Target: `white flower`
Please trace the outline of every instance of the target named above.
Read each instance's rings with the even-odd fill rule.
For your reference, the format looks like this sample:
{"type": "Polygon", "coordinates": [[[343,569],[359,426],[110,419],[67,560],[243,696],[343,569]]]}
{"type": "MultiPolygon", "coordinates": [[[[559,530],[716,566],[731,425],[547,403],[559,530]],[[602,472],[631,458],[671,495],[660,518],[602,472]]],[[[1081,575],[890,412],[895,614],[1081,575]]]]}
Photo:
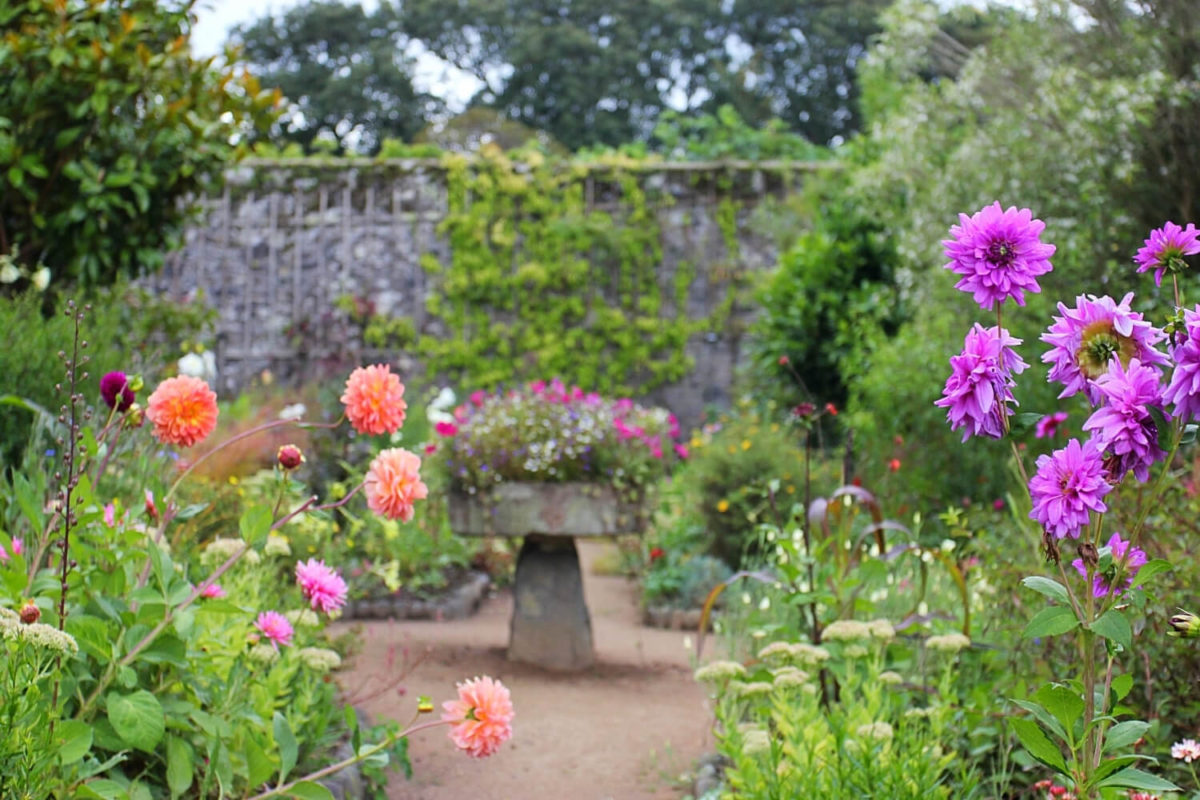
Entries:
{"type": "Polygon", "coordinates": [[[5,262],[0,269],[0,283],[8,284],[16,282],[21,276],[20,270],[5,258],[5,262]]]}
{"type": "Polygon", "coordinates": [[[203,379],[211,384],[216,380],[216,366],[215,357],[211,351],[205,351],[201,353],[189,353],[178,360],[177,365],[178,372],[182,375],[186,375],[203,379]]]}
{"type": "Polygon", "coordinates": [[[776,655],[791,656],[791,646],[788,642],[777,641],[769,644],[760,650],[758,654],[759,659],[765,660],[776,655]]]}
{"type": "Polygon", "coordinates": [[[301,403],[296,403],[284,407],[278,414],[279,420],[297,420],[303,418],[307,411],[305,404],[301,403]]]}
{"type": "Polygon", "coordinates": [[[49,268],[43,267],[31,275],[31,282],[34,288],[39,291],[45,291],[49,285],[51,276],[49,268]]]}
{"type": "Polygon", "coordinates": [[[873,634],[872,629],[867,623],[855,620],[836,620],[823,630],[821,637],[823,641],[862,641],[871,639],[873,634]]]}
{"type": "Polygon", "coordinates": [[[291,555],[291,549],[287,538],[274,534],[269,534],[264,547],[264,553],[268,556],[281,556],[285,557],[291,555]]]}
{"type": "Polygon", "coordinates": [[[893,730],[890,724],[883,722],[876,722],[861,726],[856,731],[860,737],[871,739],[878,741],[890,741],[893,737],[893,730]]]}
{"type": "Polygon", "coordinates": [[[743,733],[742,749],[744,753],[749,754],[766,751],[770,749],[770,740],[768,732],[761,728],[754,728],[743,733]]]}
{"type": "Polygon", "coordinates": [[[882,640],[889,641],[895,637],[895,630],[889,621],[885,619],[876,619],[867,623],[869,630],[873,637],[882,640]]]}
{"type": "Polygon", "coordinates": [[[697,669],[694,675],[695,680],[702,682],[716,682],[744,675],[746,670],[742,664],[731,661],[715,661],[697,669]]]}
{"type": "Polygon", "coordinates": [[[895,685],[903,683],[903,678],[899,673],[890,670],[879,673],[878,679],[882,684],[889,685],[895,685]]]}
{"type": "Polygon", "coordinates": [[[248,658],[253,661],[266,665],[274,663],[279,657],[279,651],[273,645],[262,642],[251,647],[247,654],[248,658]]]}
{"type": "Polygon", "coordinates": [[[792,658],[799,663],[814,666],[818,666],[823,662],[829,659],[830,655],[829,651],[824,648],[804,643],[798,643],[791,645],[790,649],[792,658]]]}
{"type": "Polygon", "coordinates": [[[761,695],[770,694],[773,688],[773,684],[761,681],[753,682],[734,682],[730,684],[730,688],[740,697],[751,697],[761,695]]]}
{"type": "Polygon", "coordinates": [[[1171,748],[1171,754],[1173,758],[1184,760],[1187,764],[1200,759],[1200,744],[1192,739],[1185,739],[1180,742],[1173,744],[1171,748]]]}
{"type": "Polygon", "coordinates": [[[320,619],[316,612],[308,608],[303,608],[299,609],[292,609],[284,612],[284,616],[296,627],[317,627],[320,623],[320,619]]]}
{"type": "Polygon", "coordinates": [[[327,648],[308,647],[299,649],[297,656],[304,665],[318,673],[325,673],[340,667],[342,662],[340,655],[336,652],[327,648]]]}
{"type": "Polygon", "coordinates": [[[956,653],[965,648],[970,646],[970,639],[961,633],[953,633],[952,634],[932,636],[926,640],[925,645],[928,649],[936,651],[951,653],[956,653]]]}

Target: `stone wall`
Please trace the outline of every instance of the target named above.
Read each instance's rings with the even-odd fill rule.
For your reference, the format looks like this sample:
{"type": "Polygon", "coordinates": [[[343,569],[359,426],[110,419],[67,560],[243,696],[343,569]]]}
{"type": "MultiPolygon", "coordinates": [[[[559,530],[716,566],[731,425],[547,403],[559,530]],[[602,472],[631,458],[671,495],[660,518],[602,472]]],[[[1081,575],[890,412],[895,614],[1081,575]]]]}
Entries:
{"type": "MultiPolygon", "coordinates": [[[[410,318],[421,334],[438,335],[437,320],[426,314],[426,299],[440,289],[418,262],[424,253],[447,259],[447,245],[437,232],[447,208],[445,173],[437,161],[406,160],[385,162],[253,162],[233,170],[223,196],[205,199],[199,219],[186,234],[184,245],[149,282],[156,291],[181,299],[199,295],[219,311],[217,356],[219,390],[233,392],[266,370],[282,380],[325,378],[342,373],[350,364],[382,358],[411,377],[422,368],[408,353],[365,351],[357,331],[334,302],[347,296],[368,297],[377,313],[410,318]]],[[[751,223],[763,200],[795,188],[810,165],[761,163],[655,164],[638,169],[639,181],[657,215],[662,244],[661,286],[671,287],[676,267],[685,260],[696,270],[685,309],[670,310],[703,319],[748,276],[775,264],[774,244],[751,223]],[[731,254],[717,219],[718,209],[727,198],[736,202],[737,249],[731,254]]],[[[696,367],[683,381],[651,391],[648,398],[672,408],[687,423],[696,423],[706,405],[726,406],[752,308],[740,301],[722,329],[695,335],[686,348],[696,367]]],[[[581,174],[589,206],[621,213],[621,190],[604,167],[581,174]]]]}

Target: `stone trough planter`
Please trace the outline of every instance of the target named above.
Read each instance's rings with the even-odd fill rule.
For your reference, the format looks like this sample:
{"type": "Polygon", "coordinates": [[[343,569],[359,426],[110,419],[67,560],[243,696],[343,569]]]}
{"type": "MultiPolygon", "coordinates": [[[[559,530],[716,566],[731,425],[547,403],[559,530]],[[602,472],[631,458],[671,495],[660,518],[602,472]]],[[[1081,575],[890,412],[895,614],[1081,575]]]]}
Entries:
{"type": "Polygon", "coordinates": [[[590,620],[583,592],[582,575],[574,538],[642,534],[646,522],[642,507],[626,502],[609,486],[575,483],[512,483],[496,486],[486,497],[466,494],[451,495],[449,506],[450,527],[459,535],[524,537],[516,566],[513,615],[510,628],[508,659],[562,671],[586,669],[595,663],[590,620]]]}

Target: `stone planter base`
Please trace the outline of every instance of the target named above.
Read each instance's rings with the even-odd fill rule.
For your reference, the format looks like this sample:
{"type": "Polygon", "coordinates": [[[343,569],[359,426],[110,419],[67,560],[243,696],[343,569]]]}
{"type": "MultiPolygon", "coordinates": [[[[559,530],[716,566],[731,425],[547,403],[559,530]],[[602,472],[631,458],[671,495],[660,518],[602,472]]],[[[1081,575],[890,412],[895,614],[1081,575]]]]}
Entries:
{"type": "Polygon", "coordinates": [[[585,669],[595,663],[590,620],[583,593],[582,574],[573,538],[530,535],[526,537],[518,558],[514,586],[514,608],[511,622],[508,655],[510,660],[537,665],[547,669],[564,671],[585,669]]]}

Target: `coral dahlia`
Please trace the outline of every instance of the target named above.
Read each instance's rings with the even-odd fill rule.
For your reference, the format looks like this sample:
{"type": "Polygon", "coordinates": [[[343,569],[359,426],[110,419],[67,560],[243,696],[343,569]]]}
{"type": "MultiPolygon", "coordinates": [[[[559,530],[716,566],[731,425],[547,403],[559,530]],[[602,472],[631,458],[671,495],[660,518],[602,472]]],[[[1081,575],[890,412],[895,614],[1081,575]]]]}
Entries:
{"type": "Polygon", "coordinates": [[[190,447],[207,437],[215,429],[218,415],[216,396],[206,382],[198,378],[182,375],[162,381],[150,396],[147,404],[146,415],[153,424],[153,434],[160,442],[181,447],[190,447]]]}
{"type": "Polygon", "coordinates": [[[347,417],[355,430],[362,434],[395,433],[404,422],[407,407],[403,397],[405,388],[397,375],[392,374],[388,365],[375,365],[355,369],[348,379],[341,400],[345,406],[347,417]]]}
{"type": "Polygon", "coordinates": [[[427,486],[420,480],[419,471],[421,461],[418,456],[402,448],[390,448],[380,452],[372,462],[364,482],[368,506],[371,510],[390,519],[411,520],[414,512],[414,501],[427,497],[427,486]]]}
{"type": "Polygon", "coordinates": [[[489,756],[496,752],[501,744],[511,738],[514,713],[509,690],[498,680],[485,676],[457,684],[459,699],[444,702],[442,720],[452,724],[449,735],[455,745],[473,757],[479,758],[489,756]]]}

